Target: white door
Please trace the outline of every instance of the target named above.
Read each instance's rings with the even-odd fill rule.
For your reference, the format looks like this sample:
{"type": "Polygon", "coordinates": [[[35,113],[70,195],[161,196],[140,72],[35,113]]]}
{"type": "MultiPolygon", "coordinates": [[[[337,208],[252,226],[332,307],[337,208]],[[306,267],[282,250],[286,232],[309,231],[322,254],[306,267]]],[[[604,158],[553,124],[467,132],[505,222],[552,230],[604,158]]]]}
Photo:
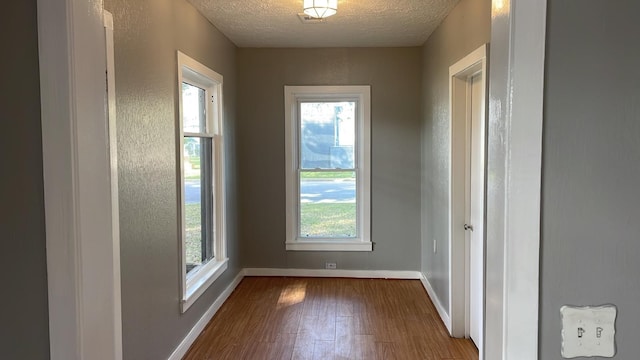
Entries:
{"type": "Polygon", "coordinates": [[[484,259],[485,247],[484,240],[485,157],[485,104],[486,46],[483,45],[450,67],[451,128],[450,233],[450,300],[449,305],[450,313],[451,335],[455,337],[470,337],[478,347],[481,359],[483,359],[484,323],[484,259]]]}
{"type": "Polygon", "coordinates": [[[483,320],[484,296],[483,292],[484,286],[484,228],[485,168],[485,146],[484,142],[485,124],[484,108],[485,101],[482,77],[485,76],[480,72],[469,79],[470,93],[470,108],[471,112],[470,125],[470,144],[469,148],[470,170],[469,188],[470,194],[468,208],[469,222],[471,226],[468,230],[469,248],[469,284],[470,288],[469,299],[469,307],[470,337],[480,349],[483,342],[483,320]]]}

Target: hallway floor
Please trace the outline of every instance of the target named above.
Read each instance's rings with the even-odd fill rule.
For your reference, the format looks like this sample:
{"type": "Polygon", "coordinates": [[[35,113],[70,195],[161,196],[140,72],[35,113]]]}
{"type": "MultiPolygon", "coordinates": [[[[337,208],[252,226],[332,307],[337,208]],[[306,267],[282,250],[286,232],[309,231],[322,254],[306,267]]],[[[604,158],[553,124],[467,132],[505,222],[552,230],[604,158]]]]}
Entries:
{"type": "Polygon", "coordinates": [[[238,286],[195,342],[184,359],[204,360],[209,359],[379,359],[478,360],[478,351],[470,340],[450,338],[433,305],[418,280],[251,277],[247,277],[238,286]]]}

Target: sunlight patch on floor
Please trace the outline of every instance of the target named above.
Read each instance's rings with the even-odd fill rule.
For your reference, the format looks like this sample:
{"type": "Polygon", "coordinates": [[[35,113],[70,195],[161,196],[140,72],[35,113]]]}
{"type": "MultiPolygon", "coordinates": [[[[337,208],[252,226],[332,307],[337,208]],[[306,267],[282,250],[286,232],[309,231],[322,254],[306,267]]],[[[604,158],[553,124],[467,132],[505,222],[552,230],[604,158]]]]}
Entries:
{"type": "Polygon", "coordinates": [[[278,309],[290,306],[301,303],[305,300],[306,292],[306,284],[295,284],[285,287],[280,294],[277,305],[278,309]]]}

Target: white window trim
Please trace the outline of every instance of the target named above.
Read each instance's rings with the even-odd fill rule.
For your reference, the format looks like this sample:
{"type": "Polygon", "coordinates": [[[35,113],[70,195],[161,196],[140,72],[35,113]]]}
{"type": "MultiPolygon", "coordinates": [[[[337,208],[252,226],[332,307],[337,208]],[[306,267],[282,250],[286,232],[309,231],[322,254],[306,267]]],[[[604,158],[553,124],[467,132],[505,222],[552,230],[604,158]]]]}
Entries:
{"type": "Polygon", "coordinates": [[[286,148],[285,152],[286,170],[286,250],[293,251],[372,251],[371,230],[371,110],[371,103],[370,86],[285,86],[285,128],[286,148]],[[357,99],[359,103],[356,122],[357,139],[356,143],[358,154],[356,167],[358,183],[357,187],[359,204],[358,213],[358,237],[353,239],[306,239],[298,237],[298,198],[299,194],[297,178],[298,142],[298,119],[297,105],[300,100],[342,100],[347,97],[357,99]]]}
{"type": "Polygon", "coordinates": [[[181,277],[181,312],[186,312],[190,307],[228,267],[228,259],[226,255],[226,223],[225,208],[226,210],[224,151],[223,122],[223,77],[214,71],[178,50],[178,96],[179,102],[177,154],[179,161],[178,175],[180,179],[180,190],[178,195],[180,227],[181,231],[180,244],[181,264],[180,269],[181,277]],[[183,200],[185,195],[184,162],[183,150],[184,136],[190,134],[183,131],[182,108],[183,110],[181,90],[183,81],[188,79],[199,85],[205,85],[207,93],[205,99],[210,100],[211,92],[215,92],[215,98],[219,100],[216,107],[211,101],[207,101],[207,113],[214,116],[207,116],[207,132],[213,135],[212,148],[213,153],[212,160],[214,167],[212,174],[215,198],[214,203],[215,228],[214,241],[214,257],[210,261],[203,265],[194,273],[187,276],[186,269],[186,252],[185,245],[186,233],[184,225],[184,219],[185,209],[183,200]]]}

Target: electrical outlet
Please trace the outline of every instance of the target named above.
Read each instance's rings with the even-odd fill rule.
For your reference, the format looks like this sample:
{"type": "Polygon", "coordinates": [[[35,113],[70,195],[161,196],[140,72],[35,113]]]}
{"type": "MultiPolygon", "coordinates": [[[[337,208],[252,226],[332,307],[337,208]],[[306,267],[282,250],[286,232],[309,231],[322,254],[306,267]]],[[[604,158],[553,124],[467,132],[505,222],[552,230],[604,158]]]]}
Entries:
{"type": "Polygon", "coordinates": [[[435,238],[433,240],[433,250],[434,254],[437,253],[437,242],[435,238]]]}
{"type": "Polygon", "coordinates": [[[326,262],[325,265],[325,269],[337,269],[337,263],[333,262],[326,262]]]}
{"type": "Polygon", "coordinates": [[[561,307],[562,323],[562,358],[589,357],[599,356],[602,357],[613,357],[615,354],[615,322],[617,314],[617,308],[613,305],[606,305],[594,307],[585,306],[583,307],[577,307],[565,305],[561,307]]]}

